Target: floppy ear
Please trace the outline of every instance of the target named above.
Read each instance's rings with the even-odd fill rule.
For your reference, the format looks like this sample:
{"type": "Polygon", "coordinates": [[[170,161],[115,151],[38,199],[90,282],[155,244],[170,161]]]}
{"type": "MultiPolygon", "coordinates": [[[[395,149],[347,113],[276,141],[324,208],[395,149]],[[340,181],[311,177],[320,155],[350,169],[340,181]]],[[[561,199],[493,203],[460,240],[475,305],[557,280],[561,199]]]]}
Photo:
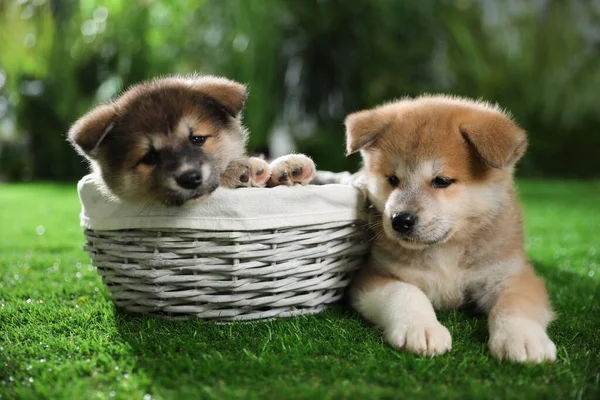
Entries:
{"type": "Polygon", "coordinates": [[[113,105],[100,105],[95,108],[82,117],[73,124],[68,133],[68,139],[78,150],[81,154],[94,159],[95,151],[105,137],[110,133],[114,126],[115,121],[117,117],[117,111],[113,105]]]}
{"type": "Polygon", "coordinates": [[[209,76],[195,78],[192,82],[193,87],[215,100],[229,115],[235,118],[239,115],[243,108],[248,95],[246,86],[237,82],[229,80],[225,78],[209,76]]]}
{"type": "Polygon", "coordinates": [[[378,136],[386,128],[385,118],[376,111],[378,110],[365,110],[348,115],[345,120],[346,134],[346,155],[352,154],[370,145],[376,140],[378,136]]]}
{"type": "Polygon", "coordinates": [[[527,139],[525,131],[514,122],[507,117],[501,114],[493,112],[486,112],[484,113],[478,113],[471,121],[460,126],[460,132],[467,142],[471,145],[482,160],[491,167],[498,169],[513,165],[524,155],[527,145],[527,139]]]}

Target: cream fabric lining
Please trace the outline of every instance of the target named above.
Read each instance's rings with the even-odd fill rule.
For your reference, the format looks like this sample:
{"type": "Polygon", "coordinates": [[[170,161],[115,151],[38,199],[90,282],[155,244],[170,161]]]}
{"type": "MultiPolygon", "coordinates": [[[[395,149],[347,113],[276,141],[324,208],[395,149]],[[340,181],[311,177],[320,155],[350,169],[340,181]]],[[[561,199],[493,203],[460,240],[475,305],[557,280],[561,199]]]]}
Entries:
{"type": "MultiPolygon", "coordinates": [[[[179,207],[168,207],[160,205],[142,205],[126,203],[104,195],[96,175],[86,175],[77,185],[82,208],[80,216],[81,227],[95,230],[149,229],[160,228],[187,229],[222,231],[248,231],[286,228],[336,222],[347,222],[366,220],[366,195],[364,190],[348,185],[336,184],[265,188],[218,189],[209,196],[201,201],[179,207]]],[[[342,174],[338,181],[349,181],[350,174],[342,174]]]]}

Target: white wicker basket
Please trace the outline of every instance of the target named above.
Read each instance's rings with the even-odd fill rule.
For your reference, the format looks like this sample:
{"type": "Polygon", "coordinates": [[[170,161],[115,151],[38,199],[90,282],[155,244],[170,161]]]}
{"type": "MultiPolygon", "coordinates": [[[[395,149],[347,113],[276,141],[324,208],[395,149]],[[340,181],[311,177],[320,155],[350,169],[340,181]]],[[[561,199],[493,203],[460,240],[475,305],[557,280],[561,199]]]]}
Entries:
{"type": "Polygon", "coordinates": [[[261,319],[316,313],[340,299],[353,273],[364,261],[369,245],[365,227],[366,213],[366,199],[360,190],[344,185],[280,187],[269,189],[219,189],[197,205],[180,207],[136,206],[105,198],[92,176],[86,176],[79,182],[79,193],[82,205],[81,221],[87,240],[85,247],[117,306],[129,312],[175,317],[193,317],[216,321],[261,319]]]}

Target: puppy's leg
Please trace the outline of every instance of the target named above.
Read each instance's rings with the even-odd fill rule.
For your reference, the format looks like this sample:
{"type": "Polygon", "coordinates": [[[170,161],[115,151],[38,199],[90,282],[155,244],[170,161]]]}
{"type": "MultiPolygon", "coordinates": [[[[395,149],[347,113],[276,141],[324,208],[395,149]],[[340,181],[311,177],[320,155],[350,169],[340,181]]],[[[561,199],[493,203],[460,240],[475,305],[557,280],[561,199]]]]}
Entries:
{"type": "Polygon", "coordinates": [[[268,183],[268,186],[286,185],[290,186],[296,183],[304,185],[308,184],[315,177],[316,169],[314,162],[308,157],[302,154],[293,154],[276,158],[271,164],[272,173],[271,178],[268,183]]]}
{"type": "Polygon", "coordinates": [[[372,269],[368,269],[361,271],[353,284],[350,294],[353,306],[367,319],[371,321],[383,329],[385,337],[391,345],[419,355],[433,356],[443,354],[451,349],[451,336],[448,330],[438,322],[432,304],[424,293],[416,286],[391,278],[380,275],[372,269]]]}
{"type": "Polygon", "coordinates": [[[232,161],[228,166],[225,172],[221,177],[220,186],[228,188],[249,187],[265,187],[271,175],[271,168],[267,162],[260,158],[254,157],[246,157],[232,161]]]}
{"type": "Polygon", "coordinates": [[[490,334],[489,345],[491,353],[500,360],[508,360],[516,362],[531,362],[540,363],[545,361],[552,362],[556,359],[556,348],[554,344],[549,338],[545,330],[552,317],[552,313],[544,283],[536,277],[531,269],[527,268],[511,279],[499,294],[495,303],[492,307],[489,317],[489,326],[490,334]]]}

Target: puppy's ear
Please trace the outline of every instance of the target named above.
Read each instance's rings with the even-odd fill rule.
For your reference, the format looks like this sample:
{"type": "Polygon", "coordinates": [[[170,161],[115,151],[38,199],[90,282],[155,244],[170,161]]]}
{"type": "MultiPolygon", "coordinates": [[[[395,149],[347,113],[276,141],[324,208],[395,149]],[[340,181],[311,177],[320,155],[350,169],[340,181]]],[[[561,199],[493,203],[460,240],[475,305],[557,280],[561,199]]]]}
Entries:
{"type": "Polygon", "coordinates": [[[350,114],[345,118],[346,136],[346,155],[352,154],[363,148],[367,147],[373,143],[386,127],[385,118],[376,111],[378,110],[366,110],[350,114]]]}
{"type": "Polygon", "coordinates": [[[205,76],[194,79],[192,82],[193,87],[215,100],[224,110],[226,113],[235,118],[241,113],[248,95],[246,86],[240,83],[219,77],[205,76]]]}
{"type": "Polygon", "coordinates": [[[460,132],[467,142],[471,145],[482,160],[491,167],[499,169],[513,165],[524,155],[527,145],[527,139],[525,131],[514,122],[507,117],[499,113],[486,111],[475,114],[468,123],[465,123],[460,126],[460,132]]]}
{"type": "Polygon", "coordinates": [[[95,158],[95,151],[106,136],[110,133],[114,126],[115,121],[117,117],[117,111],[113,105],[100,105],[89,112],[74,123],[68,133],[68,139],[83,155],[91,158],[95,158]]]}

